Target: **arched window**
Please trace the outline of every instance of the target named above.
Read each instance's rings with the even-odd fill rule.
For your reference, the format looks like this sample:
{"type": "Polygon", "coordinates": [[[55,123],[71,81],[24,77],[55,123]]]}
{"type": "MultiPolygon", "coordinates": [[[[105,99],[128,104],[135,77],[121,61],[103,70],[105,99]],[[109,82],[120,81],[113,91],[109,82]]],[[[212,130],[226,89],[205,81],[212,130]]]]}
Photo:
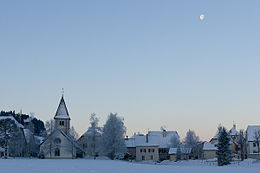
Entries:
{"type": "Polygon", "coordinates": [[[61,149],[57,148],[55,150],[55,156],[60,156],[60,150],[61,149]]]}

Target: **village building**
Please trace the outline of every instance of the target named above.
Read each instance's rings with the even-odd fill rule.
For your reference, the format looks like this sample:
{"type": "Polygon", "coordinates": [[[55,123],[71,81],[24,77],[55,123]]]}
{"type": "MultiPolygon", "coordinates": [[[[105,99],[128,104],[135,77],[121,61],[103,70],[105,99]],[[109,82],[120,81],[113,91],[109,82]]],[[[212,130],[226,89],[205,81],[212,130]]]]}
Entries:
{"type": "Polygon", "coordinates": [[[54,129],[41,144],[40,147],[40,157],[45,158],[53,158],[57,159],[66,158],[70,158],[83,157],[85,153],[84,151],[79,145],[76,140],[71,137],[69,133],[70,127],[70,117],[64,99],[62,94],[62,96],[60,102],[55,115],[54,118],[55,122],[55,126],[54,129]]]}
{"type": "Polygon", "coordinates": [[[154,144],[145,143],[143,144],[137,145],[136,148],[136,161],[144,161],[146,160],[159,161],[159,156],[158,145],[154,144]]]}
{"type": "MultiPolygon", "coordinates": [[[[182,144],[180,147],[180,154],[179,152],[180,156],[180,159],[183,160],[187,160],[191,159],[191,156],[192,148],[183,146],[182,144]]],[[[170,160],[172,161],[176,161],[177,157],[177,152],[178,148],[170,148],[169,150],[170,160]]]]}
{"type": "Polygon", "coordinates": [[[260,126],[256,125],[254,126],[248,126],[246,132],[247,148],[247,157],[250,158],[256,159],[260,159],[260,152],[258,144],[260,143],[260,126]],[[258,136],[258,140],[257,138],[258,136]]]}
{"type": "Polygon", "coordinates": [[[92,129],[88,129],[78,140],[78,142],[81,147],[87,155],[92,156],[101,156],[103,155],[101,147],[101,140],[102,134],[100,132],[96,131],[94,132],[92,129]]]}
{"type": "Polygon", "coordinates": [[[217,146],[216,148],[217,143],[205,142],[204,141],[203,147],[202,154],[203,152],[202,157],[202,158],[206,160],[216,158],[217,154],[216,156],[217,146]]]}

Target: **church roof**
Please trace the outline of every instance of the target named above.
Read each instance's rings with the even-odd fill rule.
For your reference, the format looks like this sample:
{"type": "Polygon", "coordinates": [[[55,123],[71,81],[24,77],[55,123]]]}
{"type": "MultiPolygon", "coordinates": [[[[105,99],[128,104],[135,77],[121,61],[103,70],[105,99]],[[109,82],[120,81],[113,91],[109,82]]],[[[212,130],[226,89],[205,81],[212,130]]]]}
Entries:
{"type": "Polygon", "coordinates": [[[68,111],[64,100],[63,95],[62,97],[59,104],[58,108],[54,117],[54,119],[70,119],[68,111]]]}

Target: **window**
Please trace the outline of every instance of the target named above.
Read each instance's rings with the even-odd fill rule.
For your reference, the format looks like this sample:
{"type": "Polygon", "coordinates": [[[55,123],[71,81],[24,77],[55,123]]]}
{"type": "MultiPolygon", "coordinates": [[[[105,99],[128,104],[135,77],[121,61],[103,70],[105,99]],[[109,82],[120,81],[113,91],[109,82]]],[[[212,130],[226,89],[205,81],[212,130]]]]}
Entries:
{"type": "Polygon", "coordinates": [[[64,121],[60,121],[60,126],[64,126],[64,121]]]}
{"type": "Polygon", "coordinates": [[[57,145],[61,143],[61,139],[59,138],[55,138],[54,143],[57,145]]]}
{"type": "Polygon", "coordinates": [[[142,160],[145,160],[145,156],[142,156],[142,160]]]}
{"type": "Polygon", "coordinates": [[[142,152],[142,149],[140,149],[140,152],[142,152]]]}
{"type": "Polygon", "coordinates": [[[60,150],[61,149],[57,148],[55,150],[55,156],[60,156],[60,150]]]}
{"type": "Polygon", "coordinates": [[[143,152],[146,152],[146,149],[143,149],[143,152]]]}
{"type": "Polygon", "coordinates": [[[153,155],[152,156],[151,154],[150,159],[153,160],[153,155]]]}
{"type": "Polygon", "coordinates": [[[148,149],[148,152],[151,152],[151,149],[148,149]]]}
{"type": "Polygon", "coordinates": [[[152,153],[153,152],[156,150],[152,149],[152,153]]]}
{"type": "Polygon", "coordinates": [[[256,143],[253,143],[253,147],[256,147],[256,143]]]}

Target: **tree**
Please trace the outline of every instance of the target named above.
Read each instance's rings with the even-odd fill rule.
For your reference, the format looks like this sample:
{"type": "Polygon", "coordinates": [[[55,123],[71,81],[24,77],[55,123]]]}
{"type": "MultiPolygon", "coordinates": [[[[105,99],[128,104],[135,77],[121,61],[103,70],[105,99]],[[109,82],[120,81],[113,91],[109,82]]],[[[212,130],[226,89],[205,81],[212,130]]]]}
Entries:
{"type": "Polygon", "coordinates": [[[218,165],[221,166],[230,164],[231,158],[230,140],[230,138],[227,131],[225,127],[220,126],[218,129],[219,137],[218,136],[217,152],[216,151],[218,161],[218,165]]]}
{"type": "Polygon", "coordinates": [[[3,145],[5,150],[4,157],[7,158],[9,154],[15,156],[17,156],[21,154],[23,147],[24,143],[22,141],[22,133],[15,121],[11,118],[5,118],[0,120],[0,138],[1,142],[3,145]]]}
{"type": "Polygon", "coordinates": [[[49,135],[50,134],[54,131],[55,125],[55,121],[53,119],[49,119],[51,120],[47,120],[45,123],[45,126],[47,134],[49,135]]]}
{"type": "Polygon", "coordinates": [[[245,135],[243,130],[240,130],[239,135],[238,143],[240,147],[240,155],[242,162],[245,158],[246,150],[246,140],[245,135]]]}
{"type": "Polygon", "coordinates": [[[260,130],[256,130],[254,133],[254,137],[258,150],[258,154],[260,150],[260,145],[259,147],[260,143],[260,130]]]}
{"type": "Polygon", "coordinates": [[[126,130],[126,127],[124,126],[123,119],[117,116],[117,114],[110,113],[106,122],[103,129],[102,142],[102,146],[103,152],[104,154],[112,159],[115,159],[115,157],[119,157],[123,155],[126,150],[125,142],[124,138],[126,130]]]}
{"type": "Polygon", "coordinates": [[[172,148],[176,148],[180,145],[180,141],[178,137],[174,135],[174,136],[171,137],[169,147],[172,148]]]}
{"type": "Polygon", "coordinates": [[[75,140],[77,140],[79,136],[74,127],[73,125],[69,130],[69,135],[75,140]]]}
{"type": "Polygon", "coordinates": [[[182,155],[180,145],[177,146],[176,157],[176,161],[182,160],[181,159],[181,153],[182,155]]]}
{"type": "Polygon", "coordinates": [[[97,118],[95,113],[92,113],[90,117],[90,124],[91,126],[89,127],[86,135],[88,143],[87,151],[88,155],[89,153],[92,157],[93,155],[95,160],[96,159],[97,151],[100,147],[100,140],[98,140],[101,136],[101,131],[102,131],[101,127],[98,126],[99,119],[97,118]]]}
{"type": "Polygon", "coordinates": [[[191,148],[192,150],[192,154],[194,158],[196,156],[194,155],[199,155],[199,147],[198,145],[199,141],[199,137],[197,136],[196,135],[194,131],[190,130],[188,130],[187,134],[186,132],[185,143],[185,147],[187,148],[191,148]]]}

